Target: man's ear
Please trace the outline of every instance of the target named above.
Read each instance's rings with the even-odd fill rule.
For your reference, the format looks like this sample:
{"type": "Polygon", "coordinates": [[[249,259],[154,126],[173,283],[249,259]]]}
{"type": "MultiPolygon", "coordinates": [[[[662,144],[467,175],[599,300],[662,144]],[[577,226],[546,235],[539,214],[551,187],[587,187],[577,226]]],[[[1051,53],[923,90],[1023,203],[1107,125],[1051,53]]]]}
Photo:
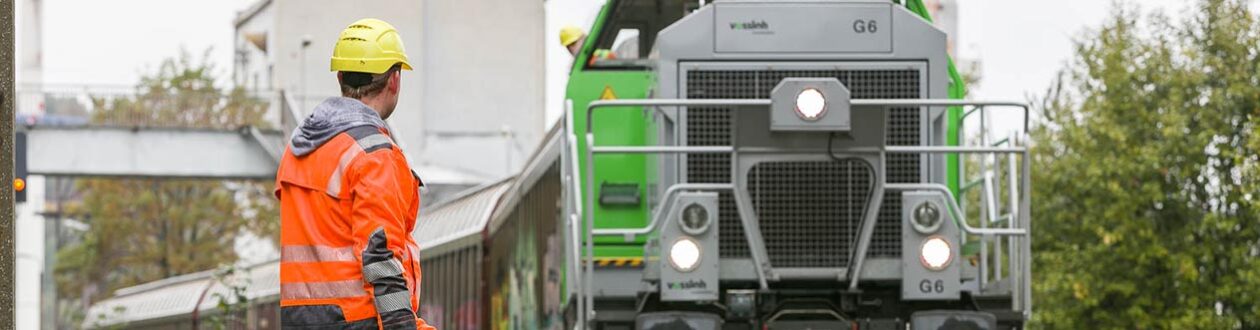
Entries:
{"type": "Polygon", "coordinates": [[[392,74],[387,85],[387,87],[391,93],[399,93],[401,76],[401,71],[397,71],[392,74]]]}

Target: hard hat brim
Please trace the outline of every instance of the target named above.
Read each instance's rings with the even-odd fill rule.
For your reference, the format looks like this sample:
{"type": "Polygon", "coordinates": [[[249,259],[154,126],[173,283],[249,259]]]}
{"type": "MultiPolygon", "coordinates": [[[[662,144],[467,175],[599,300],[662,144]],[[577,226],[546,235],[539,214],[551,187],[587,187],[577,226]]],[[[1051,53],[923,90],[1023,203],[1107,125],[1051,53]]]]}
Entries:
{"type": "Polygon", "coordinates": [[[331,60],[330,71],[365,72],[363,73],[379,74],[383,73],[396,64],[400,65],[402,70],[413,70],[412,66],[405,60],[400,60],[396,58],[358,59],[353,59],[334,57],[331,60]]]}
{"type": "Polygon", "coordinates": [[[567,47],[575,43],[581,39],[585,35],[579,35],[562,40],[561,44],[565,47],[567,47]]]}

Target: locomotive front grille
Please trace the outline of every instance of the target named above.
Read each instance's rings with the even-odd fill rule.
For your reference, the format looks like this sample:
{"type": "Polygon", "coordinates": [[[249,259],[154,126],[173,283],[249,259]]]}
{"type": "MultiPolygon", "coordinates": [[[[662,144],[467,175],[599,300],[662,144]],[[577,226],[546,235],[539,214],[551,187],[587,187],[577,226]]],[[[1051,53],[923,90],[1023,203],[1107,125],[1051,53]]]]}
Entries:
{"type": "Polygon", "coordinates": [[[867,162],[854,160],[839,162],[766,162],[755,165],[748,173],[747,188],[759,221],[759,227],[765,241],[769,259],[775,267],[847,267],[851,254],[831,251],[848,251],[857,240],[861,222],[874,180],[874,175],[867,162]],[[854,189],[865,186],[867,190],[854,189]]]}
{"type": "MultiPolygon", "coordinates": [[[[748,173],[749,190],[771,263],[777,267],[844,267],[848,265],[852,249],[856,247],[856,234],[874,177],[865,166],[854,162],[776,162],[759,164],[748,173]]],[[[686,71],[685,96],[690,99],[766,99],[781,80],[788,77],[834,77],[846,86],[854,99],[912,99],[921,97],[920,71],[913,69],[837,70],[698,70],[686,71]]],[[[692,108],[686,113],[687,143],[694,146],[731,145],[733,118],[730,111],[722,108],[692,108]]],[[[889,191],[884,197],[869,250],[868,257],[900,257],[900,195],[889,191]]],[[[719,255],[724,258],[750,258],[750,252],[733,198],[729,193],[719,193],[719,255]]],[[[724,154],[693,154],[686,158],[687,181],[693,183],[723,183],[731,181],[731,158],[724,154]]],[[[888,113],[887,143],[891,145],[918,145],[921,141],[919,112],[917,108],[891,108],[888,113]]],[[[890,154],[884,171],[890,183],[920,183],[919,155],[890,154]]]]}

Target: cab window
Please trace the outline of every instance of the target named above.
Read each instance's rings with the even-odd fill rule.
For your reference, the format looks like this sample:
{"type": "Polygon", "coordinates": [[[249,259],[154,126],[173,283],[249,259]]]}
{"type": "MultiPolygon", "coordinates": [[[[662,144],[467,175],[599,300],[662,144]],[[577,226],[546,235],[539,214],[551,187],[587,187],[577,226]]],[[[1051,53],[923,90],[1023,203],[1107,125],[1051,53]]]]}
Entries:
{"type": "Polygon", "coordinates": [[[650,64],[648,57],[658,32],[698,7],[697,2],[693,0],[686,1],[676,0],[616,0],[608,2],[612,8],[592,46],[587,48],[591,53],[586,67],[592,69],[617,69],[644,70],[649,68],[650,64]]]}

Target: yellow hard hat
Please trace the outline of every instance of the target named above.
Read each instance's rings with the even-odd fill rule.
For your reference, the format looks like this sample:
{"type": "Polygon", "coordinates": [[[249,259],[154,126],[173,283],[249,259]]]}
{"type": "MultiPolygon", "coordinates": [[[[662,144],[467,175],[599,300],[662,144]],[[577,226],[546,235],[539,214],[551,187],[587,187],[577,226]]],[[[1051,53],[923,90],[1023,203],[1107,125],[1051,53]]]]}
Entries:
{"type": "Polygon", "coordinates": [[[352,23],[342,31],[335,46],[330,67],[331,71],[361,72],[375,74],[383,73],[396,64],[400,64],[402,69],[411,70],[404,48],[403,43],[396,29],[388,23],[381,20],[370,18],[365,18],[352,23]]]}
{"type": "Polygon", "coordinates": [[[569,25],[562,28],[559,36],[560,42],[563,46],[567,47],[576,42],[585,35],[582,29],[572,25],[569,25]]]}

